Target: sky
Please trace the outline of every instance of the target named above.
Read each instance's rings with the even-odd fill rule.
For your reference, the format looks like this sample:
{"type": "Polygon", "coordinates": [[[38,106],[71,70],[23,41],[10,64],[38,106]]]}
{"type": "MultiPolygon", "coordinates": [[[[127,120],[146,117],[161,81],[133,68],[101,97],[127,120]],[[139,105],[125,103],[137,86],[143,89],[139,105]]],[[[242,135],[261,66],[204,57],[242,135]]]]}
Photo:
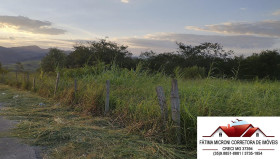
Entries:
{"type": "Polygon", "coordinates": [[[268,49],[280,49],[280,0],[46,0],[0,0],[0,46],[11,47],[33,45],[37,45],[44,48],[56,47],[62,49],[71,50],[77,42],[92,41],[105,38],[123,45],[128,46],[128,49],[136,55],[142,52],[152,50],[158,52],[163,52],[176,51],[177,47],[176,42],[182,42],[188,45],[198,45],[204,42],[220,43],[227,50],[233,50],[237,55],[241,54],[248,55],[268,49]]]}

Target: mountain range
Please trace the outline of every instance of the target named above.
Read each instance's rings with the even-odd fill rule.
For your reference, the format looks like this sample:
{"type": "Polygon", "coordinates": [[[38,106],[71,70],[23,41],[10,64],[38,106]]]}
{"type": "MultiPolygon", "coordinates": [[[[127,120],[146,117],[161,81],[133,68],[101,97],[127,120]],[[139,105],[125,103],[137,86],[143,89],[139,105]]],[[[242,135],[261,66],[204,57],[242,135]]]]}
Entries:
{"type": "Polygon", "coordinates": [[[0,46],[0,62],[5,65],[8,64],[10,64],[18,62],[33,61],[40,60],[48,53],[49,49],[43,49],[39,47],[34,45],[35,46],[30,46],[14,47],[8,48],[0,46]]]}

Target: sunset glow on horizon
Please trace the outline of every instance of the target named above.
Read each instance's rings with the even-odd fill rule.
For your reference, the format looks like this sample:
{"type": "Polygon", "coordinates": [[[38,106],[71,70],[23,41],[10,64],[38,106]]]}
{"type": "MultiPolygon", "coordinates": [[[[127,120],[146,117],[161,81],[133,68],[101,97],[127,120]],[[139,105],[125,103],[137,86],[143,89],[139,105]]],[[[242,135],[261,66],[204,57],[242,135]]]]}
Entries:
{"type": "Polygon", "coordinates": [[[198,1],[190,0],[185,1],[181,0],[168,1],[150,0],[120,0],[92,1],[82,0],[78,2],[72,0],[68,1],[56,1],[52,0],[48,3],[41,0],[31,0],[27,2],[23,2],[19,0],[11,1],[1,1],[0,11],[0,46],[9,47],[31,45],[37,45],[43,48],[56,47],[66,50],[70,50],[75,43],[82,41],[92,41],[104,38],[129,46],[129,50],[136,54],[144,51],[151,50],[158,52],[164,52],[177,50],[175,42],[181,42],[192,45],[196,45],[205,42],[217,42],[224,46],[225,49],[233,49],[239,54],[246,54],[267,49],[280,49],[280,19],[279,10],[280,2],[276,0],[268,2],[261,0],[254,1],[250,0],[245,2],[241,0],[222,2],[218,0],[211,1],[201,0],[198,1]]]}

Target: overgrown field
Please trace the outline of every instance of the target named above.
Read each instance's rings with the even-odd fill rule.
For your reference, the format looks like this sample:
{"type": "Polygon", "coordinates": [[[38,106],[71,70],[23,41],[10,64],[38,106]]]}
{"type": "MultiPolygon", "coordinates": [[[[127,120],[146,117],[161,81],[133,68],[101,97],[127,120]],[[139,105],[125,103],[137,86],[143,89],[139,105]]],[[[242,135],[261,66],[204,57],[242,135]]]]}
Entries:
{"type": "MultiPolygon", "coordinates": [[[[105,81],[110,79],[111,85],[110,104],[111,112],[108,116],[110,117],[112,122],[116,123],[124,127],[130,132],[134,132],[162,143],[175,143],[176,139],[171,118],[170,101],[171,78],[160,73],[151,75],[148,72],[142,71],[140,66],[134,71],[115,67],[107,68],[100,66],[98,67],[87,67],[79,69],[69,69],[61,70],[61,76],[58,93],[54,97],[55,80],[56,74],[35,75],[29,76],[29,82],[23,79],[22,73],[18,78],[18,82],[16,82],[14,73],[6,75],[4,81],[7,84],[34,91],[44,97],[53,97],[56,101],[75,109],[75,111],[94,116],[103,116],[105,96],[105,81]],[[165,126],[161,120],[160,110],[155,89],[158,85],[164,88],[169,108],[169,121],[165,126]],[[74,96],[74,79],[78,79],[78,93],[74,96]],[[32,82],[33,76],[36,76],[36,87],[32,89],[32,82]]],[[[259,80],[251,81],[242,81],[226,79],[215,79],[211,78],[203,79],[182,79],[179,73],[177,76],[179,88],[181,116],[181,126],[182,142],[186,147],[186,149],[196,149],[196,116],[280,116],[280,82],[274,81],[259,80]]]]}
{"type": "Polygon", "coordinates": [[[171,145],[159,143],[145,139],[136,135],[127,134],[127,132],[123,129],[111,123],[107,118],[93,117],[81,114],[68,107],[63,106],[51,100],[47,100],[25,91],[20,91],[0,84],[0,101],[5,108],[0,111],[0,116],[5,116],[11,119],[19,121],[16,128],[11,131],[11,133],[0,133],[0,137],[18,137],[26,140],[29,144],[38,146],[43,150],[41,156],[46,159],[55,158],[55,159],[66,158],[72,159],[77,158],[83,159],[90,158],[118,158],[122,159],[127,158],[155,158],[171,158],[175,159],[180,158],[194,158],[195,154],[194,152],[188,152],[181,146],[171,145]]]}
{"type": "MultiPolygon", "coordinates": [[[[37,70],[35,69],[40,67],[40,60],[33,60],[31,61],[25,61],[21,63],[25,71],[34,72],[37,70]]],[[[13,64],[9,64],[3,65],[3,67],[9,70],[16,70],[17,68],[17,64],[15,63],[11,63],[13,64]]]]}

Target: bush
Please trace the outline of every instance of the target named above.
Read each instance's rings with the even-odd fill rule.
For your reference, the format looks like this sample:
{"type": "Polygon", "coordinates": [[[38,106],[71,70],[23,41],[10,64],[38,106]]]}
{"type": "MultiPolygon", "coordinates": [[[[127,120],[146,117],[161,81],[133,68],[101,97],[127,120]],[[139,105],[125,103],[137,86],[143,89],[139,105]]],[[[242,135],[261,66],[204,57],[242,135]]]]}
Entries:
{"type": "Polygon", "coordinates": [[[177,67],[174,72],[176,77],[178,78],[191,79],[204,78],[205,76],[205,68],[196,66],[191,67],[181,68],[177,67]]]}
{"type": "Polygon", "coordinates": [[[66,59],[67,55],[61,50],[55,48],[51,48],[49,52],[41,61],[41,67],[44,72],[54,72],[57,68],[59,69],[65,67],[66,59]]]}
{"type": "Polygon", "coordinates": [[[96,65],[92,66],[86,65],[85,67],[79,68],[66,69],[66,68],[61,70],[61,72],[64,77],[75,78],[81,78],[85,76],[92,75],[98,75],[100,74],[105,70],[109,68],[109,66],[102,62],[97,63],[96,65]]]}

